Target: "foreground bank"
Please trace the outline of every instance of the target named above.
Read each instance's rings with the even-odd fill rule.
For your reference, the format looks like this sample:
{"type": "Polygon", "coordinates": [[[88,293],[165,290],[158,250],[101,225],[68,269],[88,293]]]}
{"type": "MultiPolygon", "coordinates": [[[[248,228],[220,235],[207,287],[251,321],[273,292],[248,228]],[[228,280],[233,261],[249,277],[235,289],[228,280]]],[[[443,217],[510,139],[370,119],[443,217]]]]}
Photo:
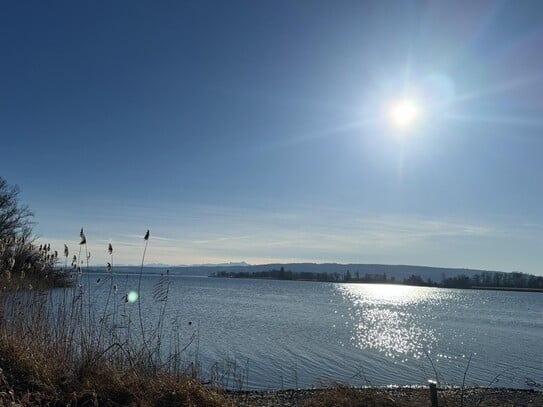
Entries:
{"type": "MultiPolygon", "coordinates": [[[[144,375],[140,376],[129,373],[115,372],[80,372],[79,377],[63,378],[65,384],[45,386],[37,382],[30,366],[9,366],[9,361],[2,355],[0,374],[0,406],[35,406],[40,405],[69,406],[179,406],[202,407],[216,406],[235,407],[327,407],[400,406],[419,407],[431,405],[431,396],[428,388],[355,388],[339,385],[335,385],[328,388],[273,391],[246,391],[226,392],[216,388],[210,388],[188,378],[144,375]]],[[[452,389],[438,389],[437,402],[439,406],[456,407],[456,406],[475,407],[495,406],[534,407],[543,405],[543,391],[496,388],[456,388],[452,389]]]]}
{"type": "MultiPolygon", "coordinates": [[[[430,389],[401,387],[391,388],[356,388],[335,384],[327,388],[274,391],[225,391],[215,386],[205,385],[184,374],[175,375],[153,372],[140,366],[127,369],[116,369],[109,365],[89,360],[85,363],[68,365],[63,361],[47,359],[46,355],[27,352],[21,347],[7,345],[6,341],[0,341],[0,406],[36,406],[41,405],[64,406],[150,406],[232,407],[319,407],[406,406],[414,407],[431,406],[430,389]]],[[[450,407],[521,406],[543,406],[543,391],[500,388],[448,388],[436,390],[438,405],[450,407]]]]}
{"type": "MultiPolygon", "coordinates": [[[[239,407],[294,407],[298,406],[309,407],[327,407],[402,406],[419,407],[431,405],[429,389],[425,388],[408,388],[404,387],[392,388],[356,388],[339,386],[324,389],[290,390],[266,392],[238,392],[230,395],[239,407]]],[[[460,406],[535,406],[543,406],[543,392],[541,391],[500,388],[456,388],[438,390],[438,405],[451,407],[460,406]]]]}

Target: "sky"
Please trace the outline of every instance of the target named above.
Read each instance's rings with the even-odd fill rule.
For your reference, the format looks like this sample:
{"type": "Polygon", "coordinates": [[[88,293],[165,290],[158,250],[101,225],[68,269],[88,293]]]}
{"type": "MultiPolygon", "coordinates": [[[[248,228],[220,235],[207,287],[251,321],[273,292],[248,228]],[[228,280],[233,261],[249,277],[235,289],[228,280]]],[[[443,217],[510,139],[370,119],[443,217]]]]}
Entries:
{"type": "Polygon", "coordinates": [[[61,252],[64,243],[77,252],[80,227],[84,227],[93,264],[106,264],[108,242],[113,244],[116,264],[140,263],[147,229],[151,232],[146,262],[167,264],[313,262],[408,264],[524,272],[543,275],[543,97],[543,3],[539,1],[379,1],[5,1],[0,6],[0,176],[21,188],[20,199],[35,212],[35,234],[61,252]],[[404,126],[391,119],[398,101],[412,105],[416,117],[404,126]]]}

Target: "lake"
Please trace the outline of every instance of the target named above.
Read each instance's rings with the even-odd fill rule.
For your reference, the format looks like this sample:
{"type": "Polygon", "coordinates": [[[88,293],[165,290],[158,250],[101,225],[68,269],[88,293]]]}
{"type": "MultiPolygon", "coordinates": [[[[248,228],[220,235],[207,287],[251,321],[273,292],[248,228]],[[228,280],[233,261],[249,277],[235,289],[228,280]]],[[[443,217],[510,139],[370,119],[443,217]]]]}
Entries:
{"type": "MultiPolygon", "coordinates": [[[[227,386],[241,386],[245,389],[276,389],[314,386],[332,381],[339,381],[357,385],[422,385],[437,377],[442,384],[461,385],[466,371],[466,385],[473,385],[539,389],[543,381],[543,293],[460,290],[393,285],[351,284],[169,276],[171,284],[164,319],[167,327],[173,327],[181,343],[188,345],[184,353],[186,364],[198,359],[204,376],[220,370],[227,386]]],[[[143,275],[140,298],[146,327],[155,326],[159,316],[161,303],[153,300],[153,290],[161,276],[143,275]]],[[[119,294],[138,289],[138,278],[136,274],[115,276],[119,294]]],[[[93,296],[103,303],[107,292],[104,274],[92,274],[93,296]]],[[[126,312],[137,315],[137,305],[128,303],[126,312]]]]}

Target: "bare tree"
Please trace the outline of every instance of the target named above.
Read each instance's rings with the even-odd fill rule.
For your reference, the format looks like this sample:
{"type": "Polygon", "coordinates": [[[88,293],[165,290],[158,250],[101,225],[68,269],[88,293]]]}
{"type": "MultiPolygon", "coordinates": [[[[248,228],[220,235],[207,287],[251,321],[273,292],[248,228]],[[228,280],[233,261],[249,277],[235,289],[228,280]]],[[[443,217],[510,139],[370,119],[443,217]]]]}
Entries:
{"type": "Polygon", "coordinates": [[[34,239],[32,235],[32,220],[33,214],[27,206],[19,203],[19,188],[16,186],[11,186],[4,178],[0,177],[0,271],[8,271],[7,275],[10,276],[12,272],[24,273],[26,271],[31,273],[43,268],[45,255],[32,244],[34,239]]]}
{"type": "Polygon", "coordinates": [[[5,241],[10,239],[28,237],[31,231],[32,219],[33,214],[28,207],[19,203],[19,190],[18,186],[10,186],[4,178],[0,177],[0,240],[5,241]]]}

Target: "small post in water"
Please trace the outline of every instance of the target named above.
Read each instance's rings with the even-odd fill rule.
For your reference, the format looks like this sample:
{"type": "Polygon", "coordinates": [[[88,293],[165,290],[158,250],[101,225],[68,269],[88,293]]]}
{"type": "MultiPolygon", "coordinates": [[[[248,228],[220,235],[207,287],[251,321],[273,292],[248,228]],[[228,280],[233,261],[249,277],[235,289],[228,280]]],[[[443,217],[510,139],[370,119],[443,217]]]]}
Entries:
{"type": "Polygon", "coordinates": [[[437,389],[437,385],[436,381],[432,380],[428,380],[430,392],[431,404],[432,407],[438,407],[437,389]]]}

